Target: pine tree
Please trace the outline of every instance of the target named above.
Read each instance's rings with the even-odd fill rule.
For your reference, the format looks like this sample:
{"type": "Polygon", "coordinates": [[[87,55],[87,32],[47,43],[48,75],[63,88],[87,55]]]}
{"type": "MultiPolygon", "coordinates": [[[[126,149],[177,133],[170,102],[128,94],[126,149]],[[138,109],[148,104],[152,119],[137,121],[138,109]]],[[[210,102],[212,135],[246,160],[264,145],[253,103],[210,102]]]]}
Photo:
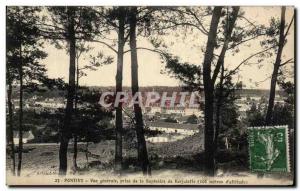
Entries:
{"type": "MultiPolygon", "coordinates": [[[[270,92],[268,105],[265,122],[265,125],[269,125],[272,124],[272,119],[274,104],[275,99],[276,87],[278,80],[280,68],[285,65],[289,63],[293,63],[293,58],[286,61],[282,61],[282,54],[284,46],[286,42],[286,37],[288,34],[290,28],[293,21],[294,15],[293,17],[291,22],[290,22],[288,27],[286,31],[285,32],[285,27],[286,23],[285,18],[286,7],[283,6],[281,9],[281,16],[280,23],[277,29],[278,31],[279,29],[279,33],[278,42],[277,40],[269,41],[270,42],[275,42],[275,46],[274,47],[276,51],[276,58],[274,63],[273,72],[271,77],[270,92]]],[[[274,35],[270,35],[272,39],[274,35]]],[[[271,30],[273,26],[271,26],[271,30]]]]}
{"type": "Polygon", "coordinates": [[[52,39],[52,42],[56,44],[56,46],[61,48],[65,48],[69,54],[69,79],[67,91],[67,102],[65,112],[65,117],[64,121],[63,126],[60,132],[59,167],[59,175],[65,175],[67,170],[67,153],[69,140],[72,136],[72,132],[71,121],[74,116],[74,102],[75,98],[76,78],[76,42],[78,39],[83,40],[90,40],[99,31],[97,27],[98,25],[95,13],[91,7],[47,7],[51,15],[51,24],[44,24],[44,28],[42,30],[46,38],[52,39]]]}
{"type": "MultiPolygon", "coordinates": [[[[134,107],[135,119],[135,125],[137,137],[138,146],[138,159],[143,171],[144,176],[145,175],[151,175],[151,170],[149,161],[148,156],[146,144],[144,133],[144,127],[142,111],[137,98],[136,102],[133,107],[134,107]]],[[[137,7],[132,7],[130,10],[129,22],[130,24],[130,39],[131,61],[131,77],[132,83],[131,81],[132,87],[132,95],[136,95],[139,91],[138,76],[138,60],[137,55],[136,34],[137,16],[138,12],[137,11],[137,7]]]]}
{"type": "MultiPolygon", "coordinates": [[[[21,175],[23,143],[23,92],[26,90],[30,91],[35,90],[39,82],[45,81],[45,74],[46,70],[44,66],[39,63],[40,60],[45,58],[47,54],[41,50],[43,44],[40,40],[40,34],[37,25],[39,18],[36,14],[41,10],[37,7],[8,7],[7,10],[7,71],[8,75],[7,76],[9,98],[8,103],[11,108],[11,88],[13,83],[18,84],[19,88],[19,133],[18,159],[17,176],[21,175]]],[[[12,124],[10,121],[10,139],[13,137],[12,132],[12,124]]],[[[12,120],[12,109],[10,108],[9,115],[9,119],[12,120]]],[[[13,142],[11,148],[13,149],[13,142]]]]}

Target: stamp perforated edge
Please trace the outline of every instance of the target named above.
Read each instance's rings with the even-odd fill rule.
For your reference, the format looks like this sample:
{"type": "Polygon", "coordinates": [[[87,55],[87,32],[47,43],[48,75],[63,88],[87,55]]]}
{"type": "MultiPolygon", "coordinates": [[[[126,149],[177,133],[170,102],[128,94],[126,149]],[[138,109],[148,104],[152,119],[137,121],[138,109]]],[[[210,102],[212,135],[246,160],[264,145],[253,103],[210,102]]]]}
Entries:
{"type": "MultiPolygon", "coordinates": [[[[291,171],[290,160],[290,151],[289,138],[289,134],[288,125],[277,125],[273,126],[253,126],[247,127],[247,134],[248,134],[247,138],[249,139],[249,135],[249,131],[253,129],[269,129],[280,128],[285,129],[286,151],[287,158],[286,156],[287,164],[287,172],[289,172],[291,171]]],[[[257,171],[253,171],[251,167],[251,163],[250,146],[249,141],[248,139],[248,149],[249,161],[249,165],[251,172],[255,172],[257,171]]]]}

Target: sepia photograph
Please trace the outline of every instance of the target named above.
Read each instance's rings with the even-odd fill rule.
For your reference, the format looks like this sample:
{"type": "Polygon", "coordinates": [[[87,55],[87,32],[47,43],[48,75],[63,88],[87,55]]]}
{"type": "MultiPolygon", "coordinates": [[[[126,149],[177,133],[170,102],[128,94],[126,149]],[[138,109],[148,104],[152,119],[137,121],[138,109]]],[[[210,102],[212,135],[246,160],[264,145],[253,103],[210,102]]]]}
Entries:
{"type": "Polygon", "coordinates": [[[295,186],[295,162],[296,94],[295,90],[296,76],[295,7],[291,6],[134,6],[66,5],[64,6],[6,6],[5,16],[5,99],[6,137],[6,186],[199,186],[295,186]]]}

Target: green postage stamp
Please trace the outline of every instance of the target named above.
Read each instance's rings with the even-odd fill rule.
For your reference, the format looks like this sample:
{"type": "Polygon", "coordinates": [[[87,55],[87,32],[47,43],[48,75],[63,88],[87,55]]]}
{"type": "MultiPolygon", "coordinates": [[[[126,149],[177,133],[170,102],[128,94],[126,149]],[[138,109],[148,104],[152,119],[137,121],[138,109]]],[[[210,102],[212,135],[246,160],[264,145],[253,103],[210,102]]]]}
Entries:
{"type": "Polygon", "coordinates": [[[250,167],[251,171],[256,172],[290,172],[289,157],[288,125],[285,126],[276,126],[254,127],[249,127],[248,130],[249,154],[250,160],[250,167]]]}

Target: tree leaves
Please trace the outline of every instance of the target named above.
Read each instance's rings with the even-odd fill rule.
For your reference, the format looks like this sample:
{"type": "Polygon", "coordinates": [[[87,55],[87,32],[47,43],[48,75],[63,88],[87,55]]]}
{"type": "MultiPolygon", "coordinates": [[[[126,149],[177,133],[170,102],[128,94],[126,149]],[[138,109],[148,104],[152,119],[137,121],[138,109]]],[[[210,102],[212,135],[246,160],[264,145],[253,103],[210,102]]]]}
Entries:
{"type": "Polygon", "coordinates": [[[167,53],[164,57],[166,62],[166,66],[165,67],[166,71],[170,76],[175,78],[179,80],[184,84],[184,88],[193,91],[198,91],[202,90],[202,72],[200,66],[195,65],[184,62],[185,63],[180,62],[179,58],[173,56],[167,53]]]}

